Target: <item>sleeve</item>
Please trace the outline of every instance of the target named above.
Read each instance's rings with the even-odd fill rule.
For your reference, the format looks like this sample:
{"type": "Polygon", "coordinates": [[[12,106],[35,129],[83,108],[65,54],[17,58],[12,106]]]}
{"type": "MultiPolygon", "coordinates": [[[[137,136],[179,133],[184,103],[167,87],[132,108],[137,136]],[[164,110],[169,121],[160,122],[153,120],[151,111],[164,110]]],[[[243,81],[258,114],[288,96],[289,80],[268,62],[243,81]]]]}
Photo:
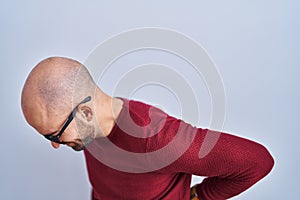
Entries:
{"type": "Polygon", "coordinates": [[[206,129],[196,128],[188,128],[183,131],[175,133],[181,135],[181,140],[186,144],[188,140],[192,141],[186,151],[173,163],[163,170],[179,173],[185,173],[207,177],[195,187],[200,200],[216,200],[227,199],[237,195],[246,190],[269,173],[274,165],[274,160],[266,148],[262,145],[253,141],[226,133],[219,133],[219,132],[206,129]],[[209,153],[205,156],[201,158],[199,155],[200,149],[207,134],[219,134],[218,139],[209,153]]]}

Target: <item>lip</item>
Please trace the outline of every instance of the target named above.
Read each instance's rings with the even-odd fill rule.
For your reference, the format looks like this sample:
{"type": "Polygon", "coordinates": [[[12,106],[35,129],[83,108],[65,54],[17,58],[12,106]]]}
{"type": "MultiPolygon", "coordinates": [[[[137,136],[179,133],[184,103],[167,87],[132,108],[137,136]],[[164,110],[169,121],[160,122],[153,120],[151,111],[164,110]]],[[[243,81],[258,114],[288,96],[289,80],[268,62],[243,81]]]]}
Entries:
{"type": "Polygon", "coordinates": [[[73,143],[67,143],[66,145],[70,147],[73,147],[74,146],[73,143]]]}

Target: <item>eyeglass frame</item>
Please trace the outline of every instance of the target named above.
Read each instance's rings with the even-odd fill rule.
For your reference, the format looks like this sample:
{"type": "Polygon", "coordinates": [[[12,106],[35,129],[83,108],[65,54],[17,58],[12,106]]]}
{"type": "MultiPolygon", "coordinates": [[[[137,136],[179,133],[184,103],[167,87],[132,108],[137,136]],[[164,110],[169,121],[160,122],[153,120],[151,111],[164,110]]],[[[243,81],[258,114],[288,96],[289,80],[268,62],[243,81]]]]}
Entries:
{"type": "Polygon", "coordinates": [[[61,137],[65,130],[69,125],[71,123],[75,116],[79,105],[83,104],[90,101],[91,100],[91,96],[88,96],[77,105],[72,111],[69,115],[67,119],[64,123],[62,128],[58,131],[55,132],[55,133],[59,132],[58,133],[57,135],[53,135],[53,133],[48,134],[44,135],[45,138],[53,142],[60,144],[67,144],[64,142],[59,141],[60,137],[61,137]]]}

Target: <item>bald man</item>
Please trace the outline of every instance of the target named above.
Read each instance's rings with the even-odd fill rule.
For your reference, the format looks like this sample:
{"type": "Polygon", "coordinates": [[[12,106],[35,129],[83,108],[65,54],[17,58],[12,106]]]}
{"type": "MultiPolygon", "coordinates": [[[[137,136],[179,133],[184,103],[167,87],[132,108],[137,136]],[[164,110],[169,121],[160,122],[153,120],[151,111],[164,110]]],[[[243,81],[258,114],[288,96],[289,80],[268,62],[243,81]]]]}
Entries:
{"type": "Polygon", "coordinates": [[[201,159],[198,155],[206,134],[219,134],[215,131],[194,127],[187,123],[171,116],[156,107],[140,102],[123,98],[114,98],[107,95],[96,85],[85,66],[72,59],[56,57],[50,57],[37,64],[27,78],[22,93],[22,109],[26,120],[33,127],[46,139],[50,141],[54,148],[59,148],[61,144],[66,145],[77,151],[84,150],[89,177],[92,187],[92,200],[121,199],[159,199],[172,200],[177,199],[210,200],[227,199],[241,193],[266,176],[271,170],[274,164],[273,158],[265,147],[253,141],[226,133],[221,133],[219,139],[210,153],[201,159]],[[192,174],[206,177],[203,181],[190,189],[191,179],[192,174]]]}

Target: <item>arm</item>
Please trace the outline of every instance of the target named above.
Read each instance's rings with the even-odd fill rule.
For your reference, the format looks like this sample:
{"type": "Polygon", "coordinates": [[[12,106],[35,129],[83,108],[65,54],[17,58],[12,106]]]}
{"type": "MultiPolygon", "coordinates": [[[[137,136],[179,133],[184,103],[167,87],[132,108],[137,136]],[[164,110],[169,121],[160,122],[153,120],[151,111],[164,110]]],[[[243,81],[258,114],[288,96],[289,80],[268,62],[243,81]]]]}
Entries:
{"type": "Polygon", "coordinates": [[[166,174],[175,173],[182,173],[198,175],[207,177],[203,182],[197,185],[195,189],[198,195],[200,200],[214,200],[227,199],[237,195],[250,187],[269,173],[274,164],[274,160],[266,148],[260,144],[250,140],[225,133],[221,133],[217,142],[209,153],[205,156],[200,158],[199,153],[200,149],[207,134],[219,134],[218,132],[194,127],[188,124],[183,121],[170,116],[165,117],[165,113],[153,107],[151,111],[151,118],[148,114],[149,108],[144,106],[142,112],[133,112],[138,113],[136,119],[141,119],[141,125],[146,126],[144,130],[146,136],[151,135],[151,137],[147,137],[146,148],[146,152],[161,152],[158,154],[152,155],[151,153],[147,154],[148,160],[147,165],[151,166],[155,169],[162,163],[172,163],[158,171],[166,174]],[[152,123],[148,126],[151,121],[157,123],[152,123]]]}
{"type": "MultiPolygon", "coordinates": [[[[260,144],[243,138],[224,133],[221,134],[216,144],[210,153],[203,158],[199,158],[198,154],[206,134],[217,134],[217,132],[202,129],[198,129],[195,137],[192,143],[186,152],[175,162],[168,168],[177,172],[182,172],[207,177],[199,184],[195,188],[198,196],[200,200],[212,200],[227,199],[237,195],[246,190],[269,173],[274,164],[274,160],[266,148],[260,144]]],[[[184,133],[187,137],[189,133],[184,133]]]]}

